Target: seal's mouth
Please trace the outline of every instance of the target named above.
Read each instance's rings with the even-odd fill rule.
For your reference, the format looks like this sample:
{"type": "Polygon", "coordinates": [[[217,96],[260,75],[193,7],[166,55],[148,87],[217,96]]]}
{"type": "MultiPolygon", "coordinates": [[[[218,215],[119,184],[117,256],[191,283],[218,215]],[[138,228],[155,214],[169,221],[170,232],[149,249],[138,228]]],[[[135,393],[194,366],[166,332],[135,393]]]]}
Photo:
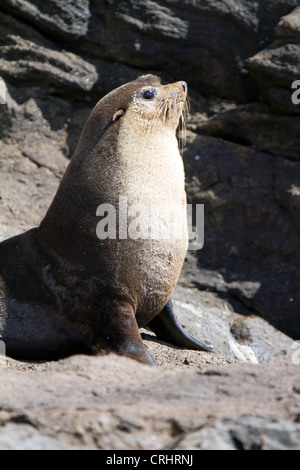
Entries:
{"type": "Polygon", "coordinates": [[[185,116],[185,121],[187,114],[186,97],[183,97],[173,94],[166,98],[165,98],[160,115],[163,121],[163,124],[168,125],[166,124],[170,123],[174,124],[176,128],[177,127],[182,117],[185,116]]]}
{"type": "Polygon", "coordinates": [[[186,101],[186,97],[178,96],[178,93],[171,92],[169,95],[162,99],[158,109],[156,115],[161,117],[166,125],[167,120],[173,119],[179,117],[184,107],[186,101]]]}

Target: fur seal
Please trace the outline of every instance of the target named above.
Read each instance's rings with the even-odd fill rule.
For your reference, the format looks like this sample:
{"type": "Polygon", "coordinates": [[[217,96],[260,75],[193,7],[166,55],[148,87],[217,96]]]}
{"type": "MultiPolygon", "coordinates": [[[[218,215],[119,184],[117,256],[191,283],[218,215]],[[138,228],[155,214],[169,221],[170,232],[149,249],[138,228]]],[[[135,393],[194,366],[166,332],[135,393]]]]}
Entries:
{"type": "Polygon", "coordinates": [[[9,356],[24,359],[56,359],[77,353],[100,354],[111,352],[131,357],[143,363],[155,363],[142,342],[139,327],[148,327],[161,339],[177,346],[201,350],[212,350],[186,333],[176,319],[170,298],[180,273],[187,249],[186,218],[180,211],[179,222],[185,234],[182,238],[156,239],[143,239],[121,236],[99,238],[97,232],[97,207],[115,207],[120,214],[119,197],[125,197],[128,205],[138,202],[147,208],[151,205],[177,203],[185,207],[186,201],[183,164],[178,147],[176,132],[187,94],[186,82],[163,85],[157,76],[145,75],[112,91],[102,98],[91,112],[57,192],[40,226],[0,243],[0,333],[9,356]]]}

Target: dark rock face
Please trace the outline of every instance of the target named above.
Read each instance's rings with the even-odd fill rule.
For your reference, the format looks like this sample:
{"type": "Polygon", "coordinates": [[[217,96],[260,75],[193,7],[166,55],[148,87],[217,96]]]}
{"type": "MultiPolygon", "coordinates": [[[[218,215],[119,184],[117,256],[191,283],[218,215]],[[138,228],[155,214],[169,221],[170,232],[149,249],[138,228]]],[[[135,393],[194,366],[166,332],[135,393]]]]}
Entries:
{"type": "Polygon", "coordinates": [[[47,3],[40,0],[29,1],[15,0],[2,0],[3,9],[33,24],[37,29],[71,39],[77,39],[86,35],[90,16],[89,0],[81,0],[74,2],[71,0],[51,0],[47,3]]]}
{"type": "Polygon", "coordinates": [[[249,59],[248,63],[251,71],[257,79],[262,100],[268,103],[274,111],[284,114],[292,114],[300,112],[299,107],[292,106],[289,90],[292,82],[299,78],[300,56],[300,7],[297,7],[289,14],[281,18],[275,29],[272,43],[253,57],[249,59]]]}
{"type": "Polygon", "coordinates": [[[300,173],[300,163],[209,136],[201,136],[191,132],[187,138],[188,145],[184,156],[187,179],[188,197],[195,203],[205,203],[205,246],[198,254],[198,265],[203,274],[193,277],[193,283],[203,290],[210,288],[231,301],[236,311],[242,313],[251,312],[261,315],[271,323],[291,336],[300,334],[300,318],[297,312],[300,303],[299,288],[300,277],[299,266],[299,238],[298,215],[299,207],[294,201],[298,197],[292,190],[296,175],[300,173]],[[215,271],[221,276],[219,280],[215,280],[215,271]],[[195,161],[195,156],[201,157],[195,161]]]}
{"type": "Polygon", "coordinates": [[[295,339],[300,338],[299,293],[300,269],[300,106],[291,101],[293,81],[300,80],[300,13],[298,0],[247,1],[228,0],[221,2],[206,0],[201,2],[168,0],[157,2],[140,1],[68,0],[44,2],[37,0],[2,0],[0,8],[0,75],[6,82],[6,105],[0,105],[0,203],[1,209],[0,236],[4,238],[38,224],[52,199],[90,110],[99,98],[109,90],[143,73],[155,72],[168,81],[183,79],[190,85],[191,116],[184,157],[188,198],[191,203],[205,203],[205,244],[203,249],[190,255],[189,259],[196,258],[198,263],[191,275],[188,261],[182,277],[182,283],[189,283],[203,291],[209,290],[230,302],[236,312],[258,314],[295,339]]]}

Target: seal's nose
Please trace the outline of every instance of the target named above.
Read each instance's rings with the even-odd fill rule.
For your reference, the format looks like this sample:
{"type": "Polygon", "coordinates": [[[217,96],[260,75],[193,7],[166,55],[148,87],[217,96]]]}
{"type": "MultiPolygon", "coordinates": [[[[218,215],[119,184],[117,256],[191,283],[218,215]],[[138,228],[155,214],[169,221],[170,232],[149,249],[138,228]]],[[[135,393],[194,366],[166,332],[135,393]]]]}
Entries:
{"type": "Polygon", "coordinates": [[[181,84],[183,88],[184,92],[188,91],[187,90],[187,83],[184,81],[182,81],[181,84]]]}

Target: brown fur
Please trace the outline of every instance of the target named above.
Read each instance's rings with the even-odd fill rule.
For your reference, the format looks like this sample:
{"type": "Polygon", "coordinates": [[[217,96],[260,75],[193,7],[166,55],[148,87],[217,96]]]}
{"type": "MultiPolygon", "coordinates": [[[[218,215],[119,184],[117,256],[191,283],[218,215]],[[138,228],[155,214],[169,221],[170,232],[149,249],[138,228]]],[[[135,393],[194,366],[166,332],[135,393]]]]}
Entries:
{"type": "MultiPolygon", "coordinates": [[[[147,325],[164,309],[178,278],[184,259],[187,240],[123,240],[113,239],[99,240],[96,234],[97,218],[96,213],[98,205],[106,203],[117,205],[119,195],[126,195],[130,201],[177,203],[185,204],[183,168],[175,136],[181,107],[180,100],[184,101],[185,94],[180,83],[162,86],[158,77],[147,75],[122,86],[105,96],[94,108],[84,128],[76,149],[49,210],[39,227],[0,243],[0,332],[6,344],[8,354],[16,357],[39,358],[59,357],[79,352],[105,353],[111,351],[132,357],[147,363],[153,362],[142,343],[138,328],[147,325]],[[146,103],[144,113],[138,97],[142,87],[155,87],[158,102],[173,93],[173,107],[150,128],[152,104],[146,103]]],[[[183,217],[183,227],[187,223],[183,217]]]]}

